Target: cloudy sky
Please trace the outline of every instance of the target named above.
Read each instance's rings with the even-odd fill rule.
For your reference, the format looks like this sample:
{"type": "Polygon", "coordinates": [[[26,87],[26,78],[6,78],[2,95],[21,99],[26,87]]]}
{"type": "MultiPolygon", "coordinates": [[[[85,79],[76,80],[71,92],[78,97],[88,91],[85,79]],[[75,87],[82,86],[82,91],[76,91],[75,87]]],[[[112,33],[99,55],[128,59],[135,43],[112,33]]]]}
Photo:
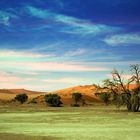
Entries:
{"type": "Polygon", "coordinates": [[[140,7],[140,0],[10,0],[0,0],[0,88],[23,88],[44,91],[49,91],[77,85],[93,84],[93,83],[97,84],[104,79],[109,77],[110,72],[114,68],[124,71],[129,75],[128,68],[130,64],[140,64],[140,7]]]}

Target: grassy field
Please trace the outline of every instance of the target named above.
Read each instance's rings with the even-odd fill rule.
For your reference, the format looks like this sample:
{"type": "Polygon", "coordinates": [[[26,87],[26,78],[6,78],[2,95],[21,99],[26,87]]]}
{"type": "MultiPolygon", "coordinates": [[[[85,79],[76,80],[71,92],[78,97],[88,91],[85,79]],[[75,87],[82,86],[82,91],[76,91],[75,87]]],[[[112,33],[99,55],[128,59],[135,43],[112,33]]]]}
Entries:
{"type": "Polygon", "coordinates": [[[78,108],[70,107],[52,108],[33,106],[28,107],[26,106],[21,106],[15,107],[6,105],[8,106],[0,106],[0,140],[58,140],[140,140],[140,113],[127,112],[123,110],[118,111],[112,106],[102,106],[82,107],[78,108]]]}

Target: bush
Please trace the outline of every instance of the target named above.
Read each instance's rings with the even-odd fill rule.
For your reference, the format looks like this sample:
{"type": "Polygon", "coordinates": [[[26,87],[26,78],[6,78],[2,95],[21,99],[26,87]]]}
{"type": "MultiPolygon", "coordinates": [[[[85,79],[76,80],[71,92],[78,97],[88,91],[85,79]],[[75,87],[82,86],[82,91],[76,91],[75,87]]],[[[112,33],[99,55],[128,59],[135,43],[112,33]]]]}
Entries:
{"type": "Polygon", "coordinates": [[[22,104],[28,100],[28,96],[24,93],[22,94],[20,94],[16,95],[15,100],[16,100],[22,104]]]}
{"type": "Polygon", "coordinates": [[[29,103],[37,104],[36,98],[33,98],[29,103]]]}
{"type": "Polygon", "coordinates": [[[75,105],[78,106],[79,106],[78,102],[81,101],[82,97],[82,94],[78,92],[76,92],[72,94],[72,97],[75,102],[75,105]]]}
{"type": "Polygon", "coordinates": [[[97,96],[107,105],[109,103],[110,97],[111,99],[110,93],[104,92],[100,93],[95,95],[97,96]]]}
{"type": "Polygon", "coordinates": [[[49,94],[45,95],[44,99],[45,97],[45,101],[49,106],[56,107],[60,107],[62,103],[61,101],[61,97],[59,95],[55,94],[49,94]]]}
{"type": "Polygon", "coordinates": [[[16,100],[15,99],[12,99],[8,102],[14,103],[12,102],[16,102],[16,100]]]}
{"type": "Polygon", "coordinates": [[[72,107],[79,107],[81,105],[77,104],[71,104],[72,107]]]}

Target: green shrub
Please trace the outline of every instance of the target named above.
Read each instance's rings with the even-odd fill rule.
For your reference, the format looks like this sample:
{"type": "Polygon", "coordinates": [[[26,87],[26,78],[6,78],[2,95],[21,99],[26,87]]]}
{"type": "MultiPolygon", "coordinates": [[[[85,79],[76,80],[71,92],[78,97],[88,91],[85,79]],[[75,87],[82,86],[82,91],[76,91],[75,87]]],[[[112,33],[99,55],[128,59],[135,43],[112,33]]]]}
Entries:
{"type": "Polygon", "coordinates": [[[33,98],[29,103],[37,104],[36,98],[33,98]]]}
{"type": "Polygon", "coordinates": [[[61,97],[59,95],[55,94],[47,94],[43,97],[45,98],[45,102],[50,106],[55,107],[60,107],[62,103],[61,101],[61,97]]]}
{"type": "Polygon", "coordinates": [[[20,94],[16,95],[15,100],[16,100],[22,104],[28,100],[28,96],[24,93],[22,94],[20,94]]]}
{"type": "Polygon", "coordinates": [[[97,96],[107,105],[109,102],[111,95],[110,97],[110,93],[104,92],[97,94],[97,96]]]}
{"type": "Polygon", "coordinates": [[[77,103],[80,102],[82,98],[82,94],[78,92],[76,92],[72,94],[72,98],[74,101],[76,106],[80,105],[77,103]]]}

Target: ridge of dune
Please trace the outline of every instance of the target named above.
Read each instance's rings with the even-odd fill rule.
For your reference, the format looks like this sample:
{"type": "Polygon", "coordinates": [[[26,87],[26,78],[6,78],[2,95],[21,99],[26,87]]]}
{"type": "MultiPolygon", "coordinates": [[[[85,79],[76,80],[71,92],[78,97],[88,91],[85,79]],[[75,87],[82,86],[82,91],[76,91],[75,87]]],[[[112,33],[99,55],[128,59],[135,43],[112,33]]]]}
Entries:
{"type": "Polygon", "coordinates": [[[96,92],[96,86],[94,85],[86,85],[82,86],[77,86],[63,89],[54,91],[55,92],[48,92],[51,93],[55,94],[56,93],[60,95],[61,96],[71,96],[72,94],[72,93],[76,92],[80,92],[81,94],[89,96],[94,97],[94,93],[96,92]]]}
{"type": "MultiPolygon", "coordinates": [[[[95,85],[82,85],[84,86],[79,86],[71,87],[59,90],[58,90],[51,92],[46,93],[49,94],[56,94],[60,95],[61,99],[64,104],[71,104],[73,102],[72,97],[72,93],[77,92],[81,93],[82,94],[84,99],[88,102],[101,102],[101,101],[95,94],[97,91],[97,87],[99,86],[95,85]]],[[[37,102],[44,102],[44,95],[41,95],[36,98],[37,102]]],[[[132,89],[136,88],[136,85],[134,84],[129,86],[131,90],[132,89]]],[[[107,89],[102,89],[103,91],[107,89]]]]}
{"type": "MultiPolygon", "coordinates": [[[[95,85],[85,85],[83,86],[77,86],[63,89],[54,91],[55,92],[49,92],[46,94],[56,94],[60,95],[61,99],[64,105],[65,104],[72,104],[73,100],[72,99],[72,93],[77,92],[81,93],[82,94],[85,101],[88,102],[100,102],[100,99],[99,98],[95,96],[97,86],[95,85]]],[[[45,96],[41,95],[36,98],[37,102],[44,102],[44,97],[45,96]]]]}
{"type": "Polygon", "coordinates": [[[15,94],[19,94],[23,93],[30,94],[41,94],[42,93],[43,95],[44,92],[33,91],[24,89],[0,89],[0,93],[4,93],[15,94]]]}
{"type": "Polygon", "coordinates": [[[26,93],[29,97],[30,99],[33,98],[34,98],[40,95],[44,94],[44,92],[40,92],[34,91],[23,89],[0,89],[0,100],[10,100],[14,98],[16,98],[14,97],[18,94],[26,93]]]}
{"type": "MultiPolygon", "coordinates": [[[[44,102],[44,95],[47,94],[56,94],[60,95],[63,103],[66,104],[71,104],[73,102],[72,99],[72,93],[77,92],[81,93],[82,94],[84,99],[88,102],[101,102],[101,101],[95,94],[97,91],[97,87],[99,86],[95,85],[81,85],[83,86],[78,86],[66,88],[64,89],[58,90],[51,92],[42,92],[34,91],[23,89],[0,89],[0,99],[9,100],[14,98],[17,94],[26,93],[29,97],[30,99],[35,98],[38,103],[44,102]]],[[[130,89],[133,89],[137,87],[135,84],[130,84],[130,89]]]]}

